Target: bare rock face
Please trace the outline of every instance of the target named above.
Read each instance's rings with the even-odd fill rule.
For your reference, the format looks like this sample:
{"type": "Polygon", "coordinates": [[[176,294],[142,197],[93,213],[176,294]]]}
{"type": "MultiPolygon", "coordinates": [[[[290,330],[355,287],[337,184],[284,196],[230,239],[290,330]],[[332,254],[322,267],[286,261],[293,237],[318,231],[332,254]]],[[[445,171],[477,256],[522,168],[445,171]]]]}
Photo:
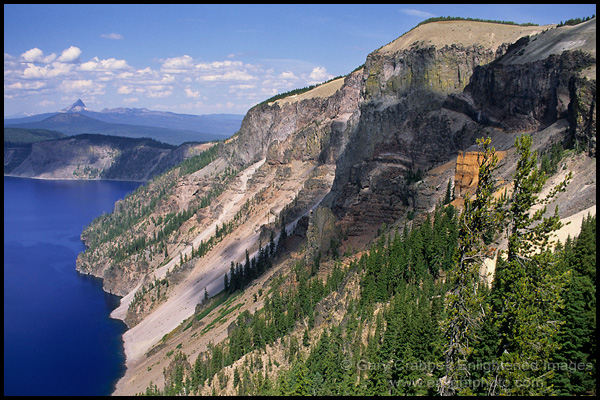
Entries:
{"type": "Polygon", "coordinates": [[[297,100],[291,101],[280,100],[270,103],[263,103],[249,110],[243,121],[238,135],[232,139],[227,150],[234,164],[247,165],[266,157],[269,163],[286,163],[293,159],[298,160],[319,160],[323,162],[335,162],[336,153],[345,143],[341,142],[339,135],[345,128],[349,120],[358,108],[359,94],[361,87],[361,72],[356,72],[343,79],[343,84],[334,85],[330,92],[322,96],[299,96],[297,100]]]}
{"type": "Polygon", "coordinates": [[[325,207],[319,207],[313,212],[311,212],[307,232],[307,247],[306,258],[311,261],[320,255],[324,255],[334,247],[340,238],[340,233],[338,228],[336,225],[336,220],[331,210],[325,207]]]}
{"type": "Polygon", "coordinates": [[[473,152],[465,152],[459,151],[456,163],[456,170],[454,182],[454,194],[458,197],[463,197],[469,192],[472,196],[474,192],[473,190],[476,186],[478,181],[479,163],[479,157],[480,153],[475,151],[473,152]]]}
{"type": "Polygon", "coordinates": [[[543,129],[558,119],[566,117],[569,105],[573,99],[569,91],[570,81],[576,77],[578,71],[593,64],[594,60],[587,53],[566,51],[560,55],[552,55],[545,60],[524,64],[505,64],[500,61],[476,70],[470,83],[458,98],[467,103],[463,108],[479,122],[492,124],[509,131],[522,131],[543,129]]]}
{"type": "Polygon", "coordinates": [[[595,80],[592,81],[586,78],[574,77],[569,81],[569,90],[571,101],[568,107],[568,115],[571,139],[575,143],[576,147],[580,147],[586,150],[590,156],[596,157],[596,89],[595,80]]]}
{"type": "Polygon", "coordinates": [[[453,45],[437,49],[433,46],[423,47],[417,44],[409,48],[393,53],[374,52],[368,57],[363,75],[364,86],[361,92],[360,114],[355,124],[347,130],[348,143],[337,162],[336,178],[331,198],[333,210],[344,223],[350,236],[360,236],[373,231],[371,227],[395,220],[412,208],[421,208],[416,186],[407,178],[445,161],[459,150],[470,146],[481,129],[474,121],[463,114],[449,111],[443,107],[448,94],[461,93],[476,67],[489,62],[504,51],[505,45],[495,50],[476,45],[468,47],[453,45]]]}

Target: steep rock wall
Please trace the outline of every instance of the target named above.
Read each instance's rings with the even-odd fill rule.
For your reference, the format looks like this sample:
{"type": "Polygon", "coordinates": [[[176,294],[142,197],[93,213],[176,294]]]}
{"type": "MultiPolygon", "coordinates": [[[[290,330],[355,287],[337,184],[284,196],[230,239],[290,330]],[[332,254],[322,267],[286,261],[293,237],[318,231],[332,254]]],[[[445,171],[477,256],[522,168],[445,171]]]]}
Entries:
{"type": "Polygon", "coordinates": [[[579,70],[591,66],[595,61],[589,54],[578,51],[566,51],[560,55],[552,55],[543,60],[522,64],[507,64],[500,61],[475,70],[471,81],[463,93],[449,98],[446,107],[464,112],[479,122],[494,125],[509,131],[522,131],[543,129],[558,119],[567,117],[568,106],[573,99],[569,92],[570,80],[575,78],[579,70]]]}
{"type": "Polygon", "coordinates": [[[499,46],[493,50],[475,44],[467,47],[455,44],[444,46],[438,49],[433,46],[422,47],[418,42],[409,48],[393,52],[375,52],[369,55],[364,69],[359,118],[347,133],[347,146],[337,161],[337,171],[332,194],[329,200],[333,210],[343,221],[350,236],[361,236],[371,231],[372,226],[395,220],[409,209],[421,207],[414,182],[410,182],[407,176],[444,162],[459,150],[470,146],[477,135],[481,133],[481,127],[465,115],[444,109],[444,102],[449,94],[461,93],[476,67],[491,61],[504,52],[508,46],[499,46]]]}
{"type": "Polygon", "coordinates": [[[320,96],[294,101],[279,101],[261,104],[249,110],[242,123],[239,133],[230,141],[225,151],[235,165],[247,165],[268,156],[268,162],[286,163],[293,159],[313,159],[331,163],[345,143],[339,135],[345,128],[349,120],[358,108],[359,93],[362,88],[361,81],[361,70],[345,77],[343,85],[331,95],[324,97],[320,96]]]}

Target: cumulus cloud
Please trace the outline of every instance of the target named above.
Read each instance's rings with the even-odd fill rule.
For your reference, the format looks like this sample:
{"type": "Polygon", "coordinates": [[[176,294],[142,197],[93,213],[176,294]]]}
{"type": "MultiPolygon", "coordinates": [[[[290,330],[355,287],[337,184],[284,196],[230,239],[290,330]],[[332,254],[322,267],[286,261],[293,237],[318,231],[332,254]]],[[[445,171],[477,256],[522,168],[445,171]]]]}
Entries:
{"type": "MultiPolygon", "coordinates": [[[[245,63],[232,54],[220,60],[199,60],[187,54],[175,57],[159,59],[158,67],[141,65],[131,66],[126,60],[113,58],[102,59],[96,56],[85,61],[80,60],[82,52],[78,47],[72,46],[63,51],[47,55],[39,48],[32,48],[15,57],[5,52],[5,98],[27,98],[35,94],[46,94],[54,100],[64,97],[83,96],[117,95],[117,101],[126,104],[138,102],[151,98],[176,98],[203,108],[209,107],[214,113],[219,108],[234,107],[226,101],[244,104],[235,106],[241,110],[275,94],[306,85],[322,82],[332,77],[323,65],[315,68],[313,64],[292,59],[283,66],[281,62],[265,66],[245,63]],[[211,99],[212,105],[200,103],[205,99],[211,99]]],[[[101,36],[110,39],[117,39],[106,33],[101,36]]],[[[44,97],[40,96],[31,103],[39,101],[44,97]]],[[[172,106],[180,109],[184,106],[172,106]]]]}
{"type": "Polygon", "coordinates": [[[55,102],[50,100],[43,100],[38,103],[38,104],[43,107],[54,106],[55,104],[55,102]]]}
{"type": "Polygon", "coordinates": [[[144,89],[144,93],[149,97],[154,98],[161,98],[168,97],[172,95],[172,88],[171,86],[163,85],[153,85],[149,86],[144,89]]]}
{"type": "Polygon", "coordinates": [[[43,63],[47,64],[53,62],[56,58],[56,54],[53,53],[45,57],[44,56],[43,51],[38,48],[34,48],[29,50],[22,54],[21,53],[21,58],[25,61],[31,63],[43,63]]]}
{"type": "Polygon", "coordinates": [[[169,73],[183,73],[193,68],[194,68],[194,61],[192,57],[188,55],[184,55],[180,57],[176,57],[165,59],[161,67],[161,71],[169,73]]]}
{"type": "Polygon", "coordinates": [[[68,47],[70,48],[64,50],[61,55],[57,60],[58,62],[69,63],[74,63],[79,62],[79,56],[81,55],[81,51],[78,47],[72,46],[68,47]]]}
{"type": "Polygon", "coordinates": [[[234,85],[230,85],[230,89],[236,89],[247,90],[256,89],[256,85],[252,84],[238,84],[234,85]]]}
{"type": "Polygon", "coordinates": [[[130,68],[125,60],[118,60],[114,58],[100,60],[98,57],[94,57],[93,59],[87,62],[80,65],[79,69],[83,71],[102,71],[121,70],[130,68]]]}
{"type": "Polygon", "coordinates": [[[12,84],[5,85],[5,91],[6,89],[13,90],[37,90],[42,88],[46,86],[45,82],[38,81],[35,81],[31,82],[16,82],[12,84]]]}
{"type": "Polygon", "coordinates": [[[133,92],[133,88],[132,88],[128,86],[122,85],[124,86],[120,86],[117,91],[118,94],[129,94],[133,92]]]}
{"type": "Polygon", "coordinates": [[[200,93],[197,91],[193,91],[189,88],[185,88],[185,91],[186,97],[192,98],[196,98],[200,96],[200,93]]]}
{"type": "Polygon", "coordinates": [[[212,70],[226,68],[240,68],[244,67],[243,62],[239,61],[232,61],[227,60],[223,61],[216,61],[209,63],[200,63],[195,66],[196,69],[203,70],[212,70]]]}
{"type": "Polygon", "coordinates": [[[58,62],[54,62],[50,64],[42,67],[41,66],[37,66],[32,63],[27,63],[22,76],[27,79],[47,79],[52,78],[70,73],[74,66],[58,62]]]}
{"type": "Polygon", "coordinates": [[[278,76],[282,79],[297,79],[297,77],[293,74],[295,73],[288,71],[284,71],[286,72],[283,72],[278,76]]]}
{"type": "Polygon", "coordinates": [[[106,85],[97,83],[92,80],[85,80],[82,79],[78,80],[66,80],[62,82],[59,87],[62,91],[69,93],[84,93],[87,95],[91,95],[104,94],[104,90],[103,90],[106,85]]]}
{"type": "Polygon", "coordinates": [[[205,81],[213,82],[220,81],[247,81],[257,79],[256,77],[250,74],[247,71],[244,70],[240,71],[229,71],[222,74],[218,74],[204,75],[198,77],[197,80],[198,82],[205,81]]]}
{"type": "Polygon", "coordinates": [[[117,33],[110,33],[108,34],[101,34],[100,37],[110,39],[116,40],[120,40],[123,39],[123,36],[117,33]]]}
{"type": "Polygon", "coordinates": [[[309,76],[310,81],[322,82],[327,80],[333,78],[333,76],[327,73],[326,68],[324,67],[315,67],[312,71],[309,76]]]}

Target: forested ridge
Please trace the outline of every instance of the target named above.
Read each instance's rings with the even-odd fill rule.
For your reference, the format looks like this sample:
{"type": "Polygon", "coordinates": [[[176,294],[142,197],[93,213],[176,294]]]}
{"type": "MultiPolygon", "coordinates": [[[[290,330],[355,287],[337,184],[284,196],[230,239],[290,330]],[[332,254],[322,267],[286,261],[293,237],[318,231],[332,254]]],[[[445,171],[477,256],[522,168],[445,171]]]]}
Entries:
{"type": "MultiPolygon", "coordinates": [[[[361,256],[331,252],[310,260],[296,260],[288,276],[274,275],[264,293],[258,292],[265,305],[253,313],[245,310],[230,327],[227,339],[194,356],[178,351],[172,352],[171,366],[164,371],[165,387],[150,384],[143,395],[220,394],[232,383],[238,395],[594,395],[596,391],[596,219],[589,215],[583,222],[580,234],[554,246],[550,235],[561,226],[557,211],[546,214],[545,204],[568,187],[570,175],[543,197],[539,196],[551,170],[531,149],[531,137],[523,135],[514,143],[519,157],[511,193],[495,197],[499,184],[495,176],[498,160],[489,140],[478,140],[481,155],[477,191],[464,199],[461,211],[450,204],[451,186],[435,211],[399,228],[382,227],[378,240],[361,256]],[[497,254],[494,276],[484,275],[483,260],[497,254]],[[509,242],[506,250],[497,252],[496,245],[502,237],[509,242]],[[321,267],[326,264],[332,266],[324,279],[321,267]],[[274,357],[274,349],[284,353],[283,361],[274,357]],[[233,368],[233,375],[224,372],[233,368]]],[[[252,280],[271,268],[285,255],[285,238],[276,244],[273,240],[259,250],[257,259],[246,258],[245,264],[232,265],[218,304],[225,304],[221,315],[231,311],[232,301],[252,280]]],[[[193,316],[198,322],[207,316],[208,309],[193,316]]],[[[212,324],[201,330],[208,333],[212,324]]]]}

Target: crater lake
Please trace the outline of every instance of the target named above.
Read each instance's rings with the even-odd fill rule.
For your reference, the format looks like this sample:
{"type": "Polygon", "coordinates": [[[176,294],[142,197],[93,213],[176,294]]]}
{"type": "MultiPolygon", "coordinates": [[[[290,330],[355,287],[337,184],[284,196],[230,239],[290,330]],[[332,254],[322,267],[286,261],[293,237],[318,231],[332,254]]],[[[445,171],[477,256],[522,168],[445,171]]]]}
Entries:
{"type": "Polygon", "coordinates": [[[108,314],[119,304],[119,297],[103,292],[101,279],[80,274],[75,269],[76,256],[85,249],[79,236],[86,225],[104,212],[111,213],[115,202],[139,186],[140,182],[106,181],[68,181],[44,180],[4,177],[4,395],[109,395],[114,389],[115,382],[124,374],[124,354],[121,336],[127,328],[122,321],[111,319],[108,314]]]}

